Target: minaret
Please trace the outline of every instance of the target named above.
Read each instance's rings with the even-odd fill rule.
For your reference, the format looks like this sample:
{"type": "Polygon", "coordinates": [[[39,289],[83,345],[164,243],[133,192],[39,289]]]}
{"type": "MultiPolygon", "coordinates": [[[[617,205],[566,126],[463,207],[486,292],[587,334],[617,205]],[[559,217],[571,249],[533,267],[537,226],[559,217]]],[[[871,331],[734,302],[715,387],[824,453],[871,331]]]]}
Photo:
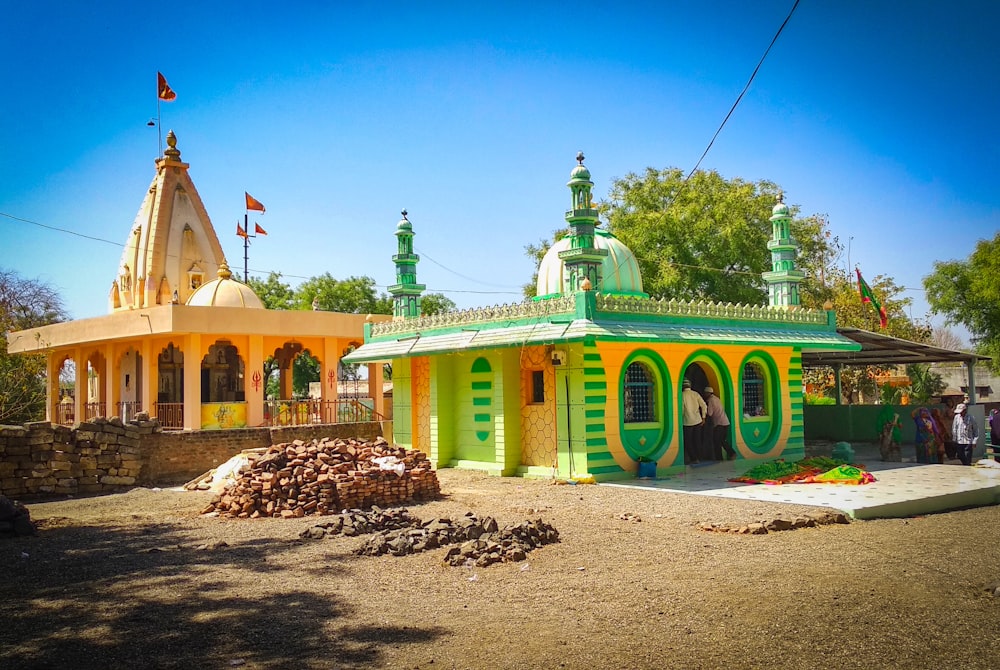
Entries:
{"type": "Polygon", "coordinates": [[[565,267],[563,293],[571,293],[581,290],[600,289],[603,258],[608,255],[608,250],[595,248],[595,228],[598,218],[598,211],[593,207],[591,190],[593,186],[590,173],[583,163],[585,157],[580,151],[576,157],[578,164],[571,173],[571,178],[567,185],[572,191],[572,209],[566,212],[565,218],[571,230],[570,236],[570,248],[558,253],[565,267]]]}
{"type": "Polygon", "coordinates": [[[416,265],[419,261],[419,256],[413,253],[413,239],[414,235],[411,224],[407,218],[407,212],[404,208],[401,213],[403,218],[399,222],[395,233],[398,244],[398,252],[392,258],[396,268],[397,283],[388,287],[389,293],[393,296],[394,308],[394,320],[418,318],[421,314],[420,305],[420,297],[426,285],[416,283],[416,265]]]}
{"type": "Polygon", "coordinates": [[[772,224],[772,237],[766,245],[771,250],[772,262],[772,270],[761,274],[768,285],[769,307],[792,307],[800,305],[799,284],[804,277],[804,272],[795,268],[795,261],[798,251],[797,245],[790,233],[791,216],[788,208],[783,201],[783,194],[779,193],[778,202],[773,208],[770,220],[772,224]]]}

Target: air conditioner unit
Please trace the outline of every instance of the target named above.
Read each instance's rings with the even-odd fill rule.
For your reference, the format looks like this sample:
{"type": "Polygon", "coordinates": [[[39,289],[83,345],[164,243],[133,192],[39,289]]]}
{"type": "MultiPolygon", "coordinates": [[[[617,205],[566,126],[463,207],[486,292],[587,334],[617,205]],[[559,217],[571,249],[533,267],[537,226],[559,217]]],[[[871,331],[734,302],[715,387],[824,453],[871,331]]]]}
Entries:
{"type": "Polygon", "coordinates": [[[567,357],[567,353],[562,350],[553,350],[551,354],[551,362],[553,366],[559,366],[565,364],[567,357]]]}

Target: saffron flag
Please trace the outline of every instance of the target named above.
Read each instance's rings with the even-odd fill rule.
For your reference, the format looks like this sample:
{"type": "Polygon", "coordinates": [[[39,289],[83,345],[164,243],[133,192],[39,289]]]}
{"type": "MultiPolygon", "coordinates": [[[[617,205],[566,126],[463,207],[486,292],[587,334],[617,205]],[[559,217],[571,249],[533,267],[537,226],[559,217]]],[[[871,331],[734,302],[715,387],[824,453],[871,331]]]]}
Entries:
{"type": "Polygon", "coordinates": [[[158,99],[165,101],[172,101],[176,99],[176,94],[169,86],[163,74],[159,72],[157,73],[158,83],[158,99]]]}
{"type": "Polygon", "coordinates": [[[265,212],[265,208],[263,204],[259,201],[254,198],[249,193],[245,192],[246,204],[246,209],[256,211],[265,212]]]}
{"type": "Polygon", "coordinates": [[[880,328],[885,329],[887,326],[887,315],[886,311],[875,297],[870,287],[861,276],[860,270],[856,268],[858,284],[858,288],[862,302],[869,304],[878,312],[880,321],[880,328]]]}
{"type": "Polygon", "coordinates": [[[267,233],[259,224],[255,222],[255,234],[263,235],[267,235],[267,233]]]}
{"type": "Polygon", "coordinates": [[[238,222],[237,225],[237,229],[236,234],[241,237],[245,239],[247,238],[247,233],[238,222]]]}

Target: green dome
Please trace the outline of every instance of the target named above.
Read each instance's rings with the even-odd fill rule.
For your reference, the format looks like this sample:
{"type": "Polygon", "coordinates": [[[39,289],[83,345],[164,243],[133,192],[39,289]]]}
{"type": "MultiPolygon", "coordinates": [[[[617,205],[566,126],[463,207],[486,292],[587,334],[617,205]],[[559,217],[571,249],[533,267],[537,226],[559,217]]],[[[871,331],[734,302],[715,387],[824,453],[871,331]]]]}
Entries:
{"type": "Polygon", "coordinates": [[[591,174],[586,166],[581,164],[574,168],[571,173],[571,181],[591,181],[591,174]]]}
{"type": "MultiPolygon", "coordinates": [[[[649,297],[643,291],[641,275],[637,259],[629,248],[608,231],[595,228],[594,247],[598,249],[608,249],[608,255],[602,260],[602,285],[593,288],[598,291],[605,294],[627,295],[649,297]]],[[[539,265],[536,289],[536,295],[540,297],[562,294],[565,269],[564,261],[558,257],[559,252],[569,249],[571,244],[571,236],[566,236],[551,246],[539,265]]]]}
{"type": "Polygon", "coordinates": [[[397,227],[397,234],[404,232],[412,232],[412,224],[408,221],[407,216],[408,212],[404,209],[401,213],[403,218],[398,222],[397,227]]]}

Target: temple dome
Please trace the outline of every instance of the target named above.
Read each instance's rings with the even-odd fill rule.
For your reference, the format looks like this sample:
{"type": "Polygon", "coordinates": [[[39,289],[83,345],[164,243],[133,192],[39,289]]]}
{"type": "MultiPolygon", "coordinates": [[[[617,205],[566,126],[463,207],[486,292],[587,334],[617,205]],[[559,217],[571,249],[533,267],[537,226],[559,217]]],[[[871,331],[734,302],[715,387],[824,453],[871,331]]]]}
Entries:
{"type": "MultiPolygon", "coordinates": [[[[649,297],[643,291],[641,275],[638,262],[631,250],[608,231],[601,229],[595,229],[594,248],[608,250],[608,254],[602,261],[602,285],[593,287],[597,291],[606,294],[628,295],[642,297],[649,297]]],[[[551,246],[539,265],[535,296],[546,297],[563,293],[564,261],[559,258],[559,252],[569,249],[571,244],[571,236],[566,236],[551,246]]]]}
{"type": "Polygon", "coordinates": [[[186,304],[190,306],[237,307],[264,309],[263,303],[249,286],[232,278],[228,265],[223,260],[218,271],[218,278],[202,285],[192,293],[186,304]]]}

